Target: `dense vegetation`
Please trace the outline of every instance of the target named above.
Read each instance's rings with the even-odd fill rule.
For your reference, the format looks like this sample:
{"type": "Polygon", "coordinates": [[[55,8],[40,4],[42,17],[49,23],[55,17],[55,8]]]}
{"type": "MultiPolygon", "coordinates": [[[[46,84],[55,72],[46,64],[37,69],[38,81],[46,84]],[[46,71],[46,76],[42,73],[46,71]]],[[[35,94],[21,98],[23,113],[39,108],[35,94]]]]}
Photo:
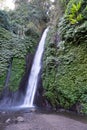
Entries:
{"type": "Polygon", "coordinates": [[[75,110],[79,113],[83,113],[87,114],[87,52],[87,15],[86,17],[87,11],[87,4],[86,0],[56,0],[52,3],[47,0],[33,0],[29,3],[28,0],[16,0],[16,6],[15,10],[11,11],[0,11],[0,93],[6,86],[6,78],[10,69],[11,74],[8,81],[7,86],[10,90],[15,91],[18,89],[20,81],[22,78],[25,71],[25,58],[28,53],[34,53],[36,47],[40,38],[41,34],[47,23],[50,25],[49,32],[47,36],[45,50],[43,60],[43,71],[42,75],[44,91],[44,97],[46,98],[53,108],[62,108],[70,110],[75,110]],[[12,67],[9,66],[12,64],[12,67]]]}
{"type": "Polygon", "coordinates": [[[29,4],[27,0],[17,0],[15,4],[16,4],[16,8],[15,10],[6,12],[7,11],[0,11],[0,93],[6,84],[5,82],[8,75],[8,72],[9,70],[10,69],[11,74],[8,81],[7,86],[10,90],[14,91],[18,89],[21,78],[22,78],[25,71],[25,58],[28,52],[29,53],[34,53],[36,47],[39,41],[41,33],[45,26],[45,22],[47,22],[47,16],[44,9],[39,9],[40,7],[35,4],[33,4],[34,1],[30,3],[29,4]],[[10,65],[12,62],[12,68],[10,68],[10,65]]]}
{"type": "MultiPolygon", "coordinates": [[[[45,89],[45,95],[49,102],[54,107],[58,108],[73,109],[77,111],[78,112],[87,113],[87,52],[87,24],[86,22],[87,18],[86,13],[87,15],[87,2],[84,0],[71,0],[69,1],[60,1],[63,2],[61,6],[62,8],[62,5],[66,5],[66,2],[69,4],[64,8],[65,10],[63,15],[61,19],[55,17],[56,21],[54,25],[50,27],[50,30],[47,38],[45,50],[44,60],[43,79],[43,85],[45,89]]],[[[56,1],[56,3],[55,10],[58,11],[58,1],[56,1]]],[[[54,21],[55,20],[51,21],[54,22],[54,21]]]]}

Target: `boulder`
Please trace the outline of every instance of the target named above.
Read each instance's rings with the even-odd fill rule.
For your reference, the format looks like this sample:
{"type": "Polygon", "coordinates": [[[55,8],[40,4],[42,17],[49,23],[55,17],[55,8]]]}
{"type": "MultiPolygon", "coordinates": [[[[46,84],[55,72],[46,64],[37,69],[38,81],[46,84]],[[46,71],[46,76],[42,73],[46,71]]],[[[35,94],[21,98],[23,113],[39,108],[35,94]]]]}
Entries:
{"type": "Polygon", "coordinates": [[[24,122],[24,118],[20,116],[18,118],[17,116],[17,121],[20,122],[24,122]]]}
{"type": "Polygon", "coordinates": [[[4,122],[8,124],[11,122],[11,119],[9,118],[4,122]]]}

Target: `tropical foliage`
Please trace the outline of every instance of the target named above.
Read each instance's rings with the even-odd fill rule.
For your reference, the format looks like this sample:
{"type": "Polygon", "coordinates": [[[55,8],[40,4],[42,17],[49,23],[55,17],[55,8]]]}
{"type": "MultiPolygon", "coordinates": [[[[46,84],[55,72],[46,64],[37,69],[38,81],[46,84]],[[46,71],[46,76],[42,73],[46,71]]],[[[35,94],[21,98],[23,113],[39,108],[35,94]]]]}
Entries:
{"type": "Polygon", "coordinates": [[[40,38],[42,32],[45,27],[48,21],[50,25],[50,29],[47,37],[46,42],[45,50],[43,58],[43,71],[42,75],[44,91],[44,95],[43,95],[53,108],[62,108],[70,110],[75,110],[79,113],[83,113],[87,114],[87,14],[87,0],[55,0],[52,6],[50,6],[51,2],[47,0],[33,0],[29,2],[26,0],[16,0],[16,6],[15,10],[8,12],[4,11],[0,11],[0,93],[3,88],[5,84],[6,76],[8,72],[10,64],[12,60],[12,67],[11,74],[8,86],[10,90],[15,91],[17,90],[21,79],[25,71],[25,58],[28,53],[34,53],[36,47],[40,38]],[[49,20],[49,15],[50,17],[50,23],[49,20]]]}
{"type": "Polygon", "coordinates": [[[8,15],[5,11],[0,11],[0,26],[8,30],[10,30],[10,22],[9,24],[10,19],[8,15]]]}
{"type": "Polygon", "coordinates": [[[82,42],[87,39],[87,36],[85,35],[87,31],[87,25],[86,16],[87,8],[86,4],[87,5],[86,1],[83,0],[82,2],[82,0],[78,1],[76,0],[72,0],[74,1],[70,1],[67,6],[67,8],[65,12],[65,14],[61,20],[60,19],[59,28],[59,32],[61,35],[63,40],[67,42],[74,42],[72,43],[76,44],[74,43],[79,44],[82,42]]]}
{"type": "Polygon", "coordinates": [[[87,7],[87,2],[84,0],[70,0],[65,10],[64,16],[60,19],[60,20],[56,18],[56,24],[52,26],[51,27],[47,38],[43,63],[44,64],[43,71],[43,78],[44,94],[48,100],[48,101],[53,107],[60,108],[70,109],[73,110],[73,108],[79,113],[85,113],[87,114],[87,69],[87,34],[86,36],[87,30],[87,25],[86,21],[87,17],[86,15],[87,7]]]}
{"type": "Polygon", "coordinates": [[[27,54],[28,53],[34,53],[34,52],[39,40],[39,37],[41,34],[42,29],[45,27],[45,23],[47,18],[47,16],[44,10],[43,9],[41,10],[40,11],[39,6],[35,5],[32,3],[28,3],[28,1],[23,0],[25,1],[18,0],[20,1],[16,1],[16,9],[12,11],[8,12],[4,11],[0,11],[0,90],[2,90],[5,84],[6,76],[8,72],[11,59],[13,59],[12,62],[12,67],[10,79],[9,86],[10,89],[15,91],[16,89],[17,91],[21,78],[22,78],[25,71],[25,57],[27,54]]]}

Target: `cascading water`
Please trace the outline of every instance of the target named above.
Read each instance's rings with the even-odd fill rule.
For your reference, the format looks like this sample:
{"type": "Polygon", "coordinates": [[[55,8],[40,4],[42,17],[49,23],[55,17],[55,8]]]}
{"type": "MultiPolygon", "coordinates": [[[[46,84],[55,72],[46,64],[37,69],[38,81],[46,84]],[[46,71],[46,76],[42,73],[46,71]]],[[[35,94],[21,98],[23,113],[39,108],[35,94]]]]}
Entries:
{"type": "Polygon", "coordinates": [[[47,33],[49,29],[48,28],[46,29],[45,30],[43,34],[40,42],[35,55],[33,63],[30,74],[28,82],[27,89],[24,102],[23,105],[25,107],[33,107],[34,106],[33,103],[36,90],[37,87],[38,77],[41,67],[41,61],[44,49],[45,40],[47,35],[47,33]]]}

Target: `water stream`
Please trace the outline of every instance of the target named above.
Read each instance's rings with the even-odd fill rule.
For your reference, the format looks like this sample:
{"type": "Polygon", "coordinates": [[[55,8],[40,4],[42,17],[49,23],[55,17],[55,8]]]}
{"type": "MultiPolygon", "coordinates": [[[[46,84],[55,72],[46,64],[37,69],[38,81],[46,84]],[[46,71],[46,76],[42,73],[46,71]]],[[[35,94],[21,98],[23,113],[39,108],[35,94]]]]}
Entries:
{"type": "Polygon", "coordinates": [[[48,28],[46,29],[45,30],[40,41],[35,55],[33,63],[30,74],[28,82],[27,89],[24,102],[22,106],[25,107],[34,107],[33,103],[34,101],[35,94],[37,86],[38,78],[41,68],[41,62],[44,49],[45,40],[47,35],[47,33],[49,29],[48,28]]]}

